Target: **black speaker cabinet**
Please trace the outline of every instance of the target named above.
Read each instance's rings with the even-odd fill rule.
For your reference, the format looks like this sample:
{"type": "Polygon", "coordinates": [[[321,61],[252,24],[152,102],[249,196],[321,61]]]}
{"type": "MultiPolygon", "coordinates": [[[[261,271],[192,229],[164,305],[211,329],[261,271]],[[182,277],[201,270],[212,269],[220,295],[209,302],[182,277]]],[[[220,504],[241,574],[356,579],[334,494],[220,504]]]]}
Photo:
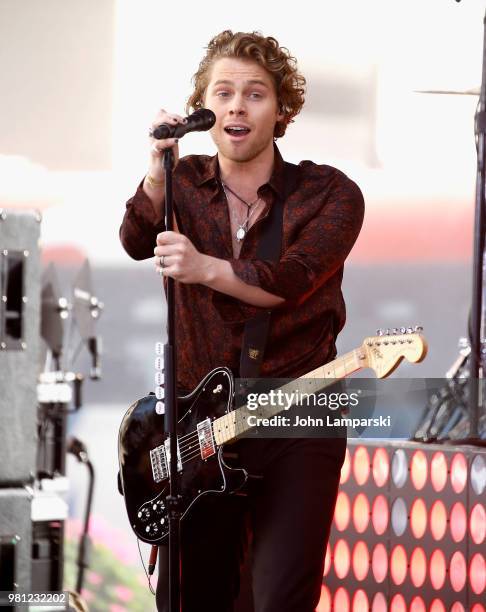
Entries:
{"type": "Polygon", "coordinates": [[[23,591],[27,592],[31,590],[31,557],[32,541],[31,506],[32,494],[24,488],[2,488],[0,494],[0,591],[23,591]]]}
{"type": "Polygon", "coordinates": [[[37,393],[36,389],[39,366],[40,336],[40,255],[38,246],[41,219],[39,213],[0,209],[0,423],[0,487],[20,485],[30,480],[35,472],[36,450],[37,393]]]}

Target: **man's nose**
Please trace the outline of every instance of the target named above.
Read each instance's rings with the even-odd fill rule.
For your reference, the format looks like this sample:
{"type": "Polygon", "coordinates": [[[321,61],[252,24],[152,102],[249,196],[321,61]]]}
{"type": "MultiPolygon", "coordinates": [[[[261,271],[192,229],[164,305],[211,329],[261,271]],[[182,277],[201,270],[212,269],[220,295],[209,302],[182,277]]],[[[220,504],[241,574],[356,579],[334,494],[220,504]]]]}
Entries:
{"type": "Polygon", "coordinates": [[[241,96],[235,96],[233,99],[233,103],[230,109],[230,114],[239,115],[239,116],[247,114],[246,113],[246,107],[243,100],[241,96]]]}

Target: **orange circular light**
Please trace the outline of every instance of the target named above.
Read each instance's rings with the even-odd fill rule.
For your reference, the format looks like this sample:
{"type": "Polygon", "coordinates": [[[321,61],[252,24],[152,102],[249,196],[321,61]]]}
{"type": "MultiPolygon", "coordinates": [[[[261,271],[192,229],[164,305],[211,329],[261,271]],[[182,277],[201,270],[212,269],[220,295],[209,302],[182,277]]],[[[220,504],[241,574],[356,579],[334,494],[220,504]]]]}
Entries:
{"type": "Polygon", "coordinates": [[[343,579],[348,573],[350,565],[350,554],[349,547],[345,540],[341,539],[336,542],[334,550],[334,567],[337,577],[343,579]]]}
{"type": "Polygon", "coordinates": [[[388,570],[388,558],[387,551],[383,543],[378,543],[373,550],[371,564],[372,568],[372,572],[376,582],[379,583],[383,582],[385,580],[388,570]]]}
{"type": "Polygon", "coordinates": [[[390,608],[390,612],[407,612],[407,609],[404,597],[400,594],[396,594],[391,601],[390,608]]]}
{"type": "Polygon", "coordinates": [[[447,514],[446,509],[444,503],[440,500],[436,500],[433,504],[431,508],[430,515],[430,527],[432,535],[435,540],[440,540],[444,537],[447,527],[447,514]]]}
{"type": "Polygon", "coordinates": [[[431,604],[430,609],[429,607],[429,612],[446,612],[446,609],[444,605],[441,600],[437,599],[434,599],[431,604]]]}
{"type": "Polygon", "coordinates": [[[456,453],[453,458],[451,464],[451,472],[450,474],[452,487],[455,493],[461,493],[464,489],[466,485],[468,472],[467,463],[466,457],[461,453],[456,453]]]}
{"type": "Polygon", "coordinates": [[[370,509],[368,499],[364,493],[359,493],[356,497],[353,504],[353,523],[355,528],[358,533],[363,533],[368,526],[370,517],[370,509]]]}
{"type": "Polygon", "coordinates": [[[397,585],[401,585],[404,581],[407,573],[407,557],[405,549],[402,545],[397,545],[393,550],[391,555],[390,564],[390,571],[393,582],[397,585]]]}
{"type": "Polygon", "coordinates": [[[392,460],[392,480],[394,484],[397,488],[403,487],[408,477],[408,462],[406,454],[403,449],[397,449],[394,454],[392,460]]]}
{"type": "Polygon", "coordinates": [[[355,576],[358,581],[364,580],[368,574],[370,563],[369,551],[366,545],[363,541],[358,541],[354,547],[352,554],[352,561],[353,571],[355,576]]]}
{"type": "Polygon", "coordinates": [[[325,560],[324,567],[324,571],[323,576],[327,576],[329,572],[331,565],[332,560],[331,559],[331,551],[329,542],[328,542],[326,550],[325,560]]]}
{"type": "Polygon", "coordinates": [[[388,480],[390,467],[389,459],[387,451],[383,448],[377,448],[374,453],[373,457],[372,466],[372,471],[374,480],[377,486],[380,487],[384,486],[388,480]]]}
{"type": "Polygon", "coordinates": [[[354,477],[358,485],[363,485],[368,479],[370,472],[370,460],[369,455],[367,450],[365,446],[360,446],[356,448],[353,460],[353,471],[354,477]]]}
{"type": "Polygon", "coordinates": [[[427,561],[425,553],[423,549],[417,546],[412,553],[410,560],[410,574],[413,585],[417,588],[421,587],[425,581],[426,576],[427,572],[427,561]]]}
{"type": "Polygon", "coordinates": [[[444,584],[446,576],[446,562],[444,554],[440,549],[435,549],[430,559],[430,578],[432,585],[435,590],[438,590],[442,588],[444,584]]]}
{"type": "Polygon", "coordinates": [[[333,608],[334,610],[338,610],[344,612],[350,612],[350,599],[348,593],[344,587],[339,587],[336,591],[334,595],[333,608]]]}
{"type": "Polygon", "coordinates": [[[410,523],[412,532],[414,536],[418,539],[422,538],[426,530],[427,524],[427,509],[425,503],[422,498],[417,498],[413,503],[411,508],[410,519],[410,523]]]}
{"type": "Polygon", "coordinates": [[[470,515],[470,520],[469,522],[471,537],[474,543],[478,545],[482,543],[486,536],[486,512],[484,506],[478,502],[473,508],[470,515]]]}
{"type": "Polygon", "coordinates": [[[423,600],[420,596],[415,596],[412,600],[410,605],[409,612],[426,612],[426,608],[425,604],[423,600]]]}
{"type": "Polygon", "coordinates": [[[411,472],[411,479],[414,486],[417,490],[421,490],[424,486],[426,482],[427,478],[428,467],[426,455],[423,451],[419,450],[414,453],[412,457],[410,470],[411,472]]]}
{"type": "Polygon", "coordinates": [[[351,509],[350,508],[350,503],[348,495],[343,491],[339,491],[336,502],[335,510],[334,515],[334,520],[336,527],[338,531],[344,531],[349,525],[351,509]]]}
{"type": "Polygon", "coordinates": [[[459,542],[462,541],[465,535],[467,527],[467,518],[466,511],[463,504],[460,502],[456,502],[453,506],[451,510],[450,517],[450,529],[452,537],[455,542],[459,542]]]}
{"type": "Polygon", "coordinates": [[[448,471],[447,462],[446,458],[443,452],[439,451],[433,455],[431,462],[431,480],[433,488],[436,492],[440,492],[445,487],[447,480],[447,475],[448,471]]]}
{"type": "Polygon", "coordinates": [[[456,602],[451,606],[450,611],[451,612],[465,612],[465,609],[463,605],[459,602],[456,602]]]}
{"type": "Polygon", "coordinates": [[[367,596],[364,590],[358,589],[355,593],[353,598],[352,605],[352,612],[368,612],[369,608],[369,601],[367,596]]]}
{"type": "Polygon", "coordinates": [[[472,558],[470,563],[469,570],[469,576],[471,588],[476,595],[479,595],[483,593],[486,587],[486,565],[485,558],[480,553],[476,553],[472,558]]]}
{"type": "Polygon", "coordinates": [[[460,551],[456,551],[451,558],[449,570],[449,576],[452,588],[456,592],[460,592],[464,587],[466,583],[467,577],[467,568],[466,561],[464,555],[460,551]]]}
{"type": "Polygon", "coordinates": [[[321,585],[321,593],[319,602],[316,608],[316,612],[331,612],[331,595],[328,587],[324,585],[321,585]]]}
{"type": "Polygon", "coordinates": [[[350,474],[351,467],[350,458],[350,453],[348,448],[346,448],[345,457],[341,470],[340,479],[340,484],[341,484],[345,483],[348,479],[350,474]]]}
{"type": "Polygon", "coordinates": [[[371,612],[387,612],[388,607],[387,606],[387,601],[384,594],[381,592],[379,592],[374,595],[372,603],[371,612]]]}
{"type": "Polygon", "coordinates": [[[376,534],[381,535],[386,531],[388,525],[389,517],[388,501],[384,495],[380,494],[374,499],[372,506],[372,523],[376,534]]]}
{"type": "Polygon", "coordinates": [[[485,608],[481,604],[478,603],[478,604],[473,605],[472,609],[471,607],[471,612],[486,612],[485,608]]]}

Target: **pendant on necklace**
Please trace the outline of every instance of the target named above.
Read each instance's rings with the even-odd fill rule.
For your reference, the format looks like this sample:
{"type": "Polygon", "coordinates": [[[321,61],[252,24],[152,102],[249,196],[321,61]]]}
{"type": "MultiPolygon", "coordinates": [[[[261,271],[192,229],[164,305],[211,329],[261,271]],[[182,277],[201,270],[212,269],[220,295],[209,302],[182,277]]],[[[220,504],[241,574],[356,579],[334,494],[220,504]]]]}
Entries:
{"type": "Polygon", "coordinates": [[[243,227],[239,227],[236,233],[236,238],[238,242],[242,241],[245,237],[246,233],[245,229],[243,227]]]}

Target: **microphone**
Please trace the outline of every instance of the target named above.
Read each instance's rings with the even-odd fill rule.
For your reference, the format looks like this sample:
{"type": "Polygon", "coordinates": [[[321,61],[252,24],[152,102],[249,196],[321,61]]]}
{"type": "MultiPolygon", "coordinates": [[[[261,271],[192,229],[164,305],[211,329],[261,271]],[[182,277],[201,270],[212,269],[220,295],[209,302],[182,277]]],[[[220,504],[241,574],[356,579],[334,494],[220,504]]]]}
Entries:
{"type": "Polygon", "coordinates": [[[216,123],[216,116],[211,110],[202,108],[197,110],[187,117],[187,121],[185,124],[169,125],[164,123],[149,131],[149,135],[157,140],[171,138],[179,138],[190,132],[197,131],[207,131],[216,123]]]}

